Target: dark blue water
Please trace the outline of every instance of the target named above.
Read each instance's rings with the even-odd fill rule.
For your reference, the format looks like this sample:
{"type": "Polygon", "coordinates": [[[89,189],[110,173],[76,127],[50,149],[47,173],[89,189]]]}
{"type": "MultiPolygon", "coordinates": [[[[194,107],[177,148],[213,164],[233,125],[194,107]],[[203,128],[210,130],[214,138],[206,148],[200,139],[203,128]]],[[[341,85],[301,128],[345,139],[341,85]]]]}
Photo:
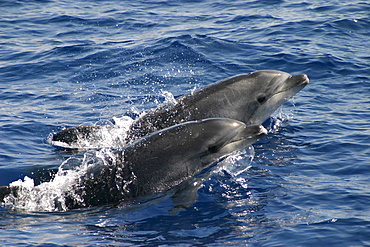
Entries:
{"type": "Polygon", "coordinates": [[[253,1],[85,1],[55,0],[25,1],[1,0],[0,9],[0,185],[6,185],[16,180],[36,176],[42,171],[59,167],[66,158],[47,143],[48,136],[66,127],[87,124],[91,125],[112,122],[127,116],[133,118],[163,102],[167,91],[176,96],[232,75],[266,69],[282,70],[294,74],[307,73],[312,82],[284,106],[266,125],[270,130],[270,134],[254,145],[255,156],[250,168],[235,177],[222,170],[214,173],[198,191],[199,198],[190,208],[177,214],[167,213],[173,205],[170,198],[124,207],[101,207],[63,212],[33,212],[0,207],[0,238],[2,246],[286,246],[359,246],[370,245],[370,49],[370,4],[366,1],[283,1],[275,0],[253,1]]]}

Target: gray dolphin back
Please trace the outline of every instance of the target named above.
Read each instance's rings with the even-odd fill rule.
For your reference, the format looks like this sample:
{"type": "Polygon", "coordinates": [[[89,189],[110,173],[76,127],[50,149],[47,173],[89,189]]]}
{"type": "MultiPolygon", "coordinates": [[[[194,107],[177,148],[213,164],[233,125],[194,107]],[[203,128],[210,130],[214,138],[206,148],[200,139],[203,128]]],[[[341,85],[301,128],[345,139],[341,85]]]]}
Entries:
{"type": "MultiPolygon", "coordinates": [[[[184,122],[209,118],[229,118],[241,121],[249,125],[260,125],[278,108],[287,100],[306,86],[309,80],[306,75],[302,75],[292,76],[287,73],[279,71],[259,71],[246,74],[237,75],[214,83],[181,97],[177,99],[177,103],[173,105],[166,105],[150,111],[146,114],[135,121],[130,127],[127,134],[126,142],[130,142],[154,132],[184,122]]],[[[79,148],[78,139],[82,138],[95,140],[99,139],[99,131],[105,127],[99,126],[79,126],[69,128],[56,133],[52,138],[51,144],[71,148],[79,148]]]]}

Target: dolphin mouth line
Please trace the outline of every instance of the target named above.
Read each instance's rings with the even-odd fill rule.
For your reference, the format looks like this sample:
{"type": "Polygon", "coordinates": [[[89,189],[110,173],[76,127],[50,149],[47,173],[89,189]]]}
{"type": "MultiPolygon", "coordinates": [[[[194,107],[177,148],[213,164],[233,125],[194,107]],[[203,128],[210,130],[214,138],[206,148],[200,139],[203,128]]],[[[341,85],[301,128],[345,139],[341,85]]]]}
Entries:
{"type": "MultiPolygon", "coordinates": [[[[250,139],[253,139],[253,137],[244,137],[246,138],[241,138],[237,140],[231,142],[226,145],[225,146],[225,147],[231,145],[237,145],[246,141],[250,139]]],[[[266,132],[261,132],[257,134],[256,138],[257,140],[263,137],[263,135],[265,135],[268,133],[266,132]]],[[[248,144],[251,145],[253,144],[248,144]]]]}
{"type": "Polygon", "coordinates": [[[264,135],[268,134],[268,131],[262,126],[261,126],[259,131],[254,135],[246,136],[247,137],[242,137],[236,140],[234,140],[228,144],[226,145],[238,143],[245,141],[249,139],[253,139],[254,138],[259,139],[263,137],[264,135]]]}
{"type": "MultiPolygon", "coordinates": [[[[303,81],[300,82],[295,84],[280,91],[279,91],[272,96],[274,96],[278,94],[286,92],[290,90],[299,86],[301,86],[305,84],[307,85],[309,83],[309,79],[307,75],[305,74],[301,75],[303,76],[303,81]]],[[[295,76],[292,76],[287,79],[290,79],[295,76]]]]}

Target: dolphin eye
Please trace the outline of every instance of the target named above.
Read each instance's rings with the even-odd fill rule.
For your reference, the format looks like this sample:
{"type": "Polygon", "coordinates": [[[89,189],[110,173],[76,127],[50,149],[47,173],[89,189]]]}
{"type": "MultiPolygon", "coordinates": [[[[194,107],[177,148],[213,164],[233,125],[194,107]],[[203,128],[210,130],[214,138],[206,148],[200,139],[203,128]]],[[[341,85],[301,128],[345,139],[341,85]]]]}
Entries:
{"type": "Polygon", "coordinates": [[[262,95],[257,98],[257,102],[260,104],[264,104],[266,101],[266,97],[263,95],[262,95]]]}

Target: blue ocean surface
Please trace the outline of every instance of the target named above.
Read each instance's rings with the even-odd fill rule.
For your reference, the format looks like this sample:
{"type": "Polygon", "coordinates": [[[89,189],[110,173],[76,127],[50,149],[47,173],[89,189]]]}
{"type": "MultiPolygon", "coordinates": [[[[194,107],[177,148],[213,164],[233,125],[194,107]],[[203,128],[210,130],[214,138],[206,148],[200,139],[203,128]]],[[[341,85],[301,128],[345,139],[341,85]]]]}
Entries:
{"type": "MultiPolygon", "coordinates": [[[[233,176],[223,168],[213,171],[197,192],[199,198],[189,208],[177,213],[169,213],[174,204],[169,197],[125,206],[103,206],[58,212],[13,208],[3,204],[0,208],[0,243],[4,246],[370,246],[370,24],[370,3],[364,0],[346,1],[297,0],[225,1],[203,0],[177,1],[162,1],[0,0],[0,186],[28,177],[42,182],[48,180],[48,171],[59,167],[68,158],[48,143],[49,136],[66,127],[82,125],[114,124],[123,119],[133,119],[168,100],[169,95],[176,97],[224,78],[238,74],[267,69],[280,70],[295,75],[305,73],[311,79],[309,85],[281,107],[264,125],[270,133],[254,145],[254,160],[233,176]]],[[[248,162],[248,157],[238,156],[233,158],[248,162]]]]}

